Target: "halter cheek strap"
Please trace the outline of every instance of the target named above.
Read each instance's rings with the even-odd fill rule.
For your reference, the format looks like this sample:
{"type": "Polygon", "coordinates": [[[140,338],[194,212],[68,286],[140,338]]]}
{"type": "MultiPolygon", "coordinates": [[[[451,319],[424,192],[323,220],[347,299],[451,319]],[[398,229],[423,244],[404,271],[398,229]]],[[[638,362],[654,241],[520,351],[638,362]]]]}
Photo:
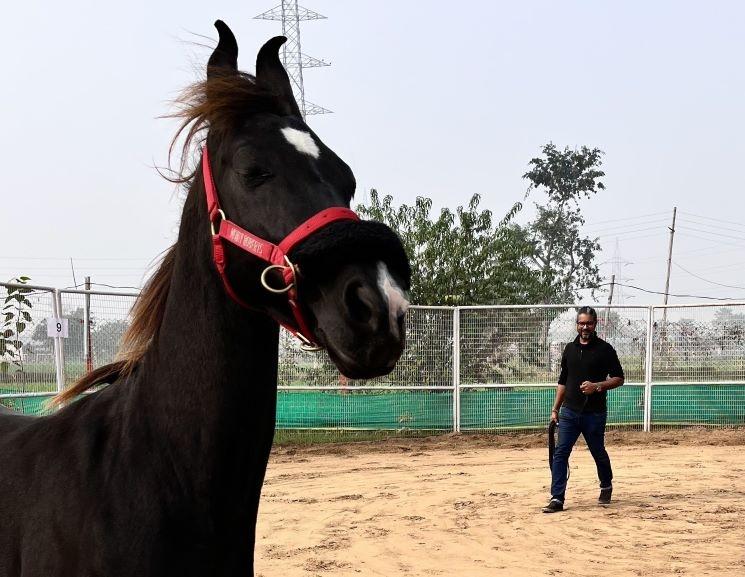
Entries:
{"type": "Polygon", "coordinates": [[[276,245],[249,232],[227,219],[220,207],[216,188],[212,174],[207,147],[202,147],[202,167],[212,239],[213,259],[227,294],[237,303],[246,308],[255,309],[238,296],[226,274],[227,261],[223,241],[227,241],[242,250],[269,264],[264,270],[261,276],[262,285],[270,292],[286,294],[295,322],[291,324],[277,319],[280,324],[302,341],[304,347],[310,350],[317,350],[321,349],[311,331],[299,305],[297,297],[298,275],[297,268],[287,256],[293,247],[323,227],[333,222],[343,220],[359,220],[358,216],[351,210],[345,207],[331,207],[319,212],[301,224],[276,245]],[[266,274],[273,270],[281,271],[284,285],[280,287],[272,287],[268,282],[266,274]]]}

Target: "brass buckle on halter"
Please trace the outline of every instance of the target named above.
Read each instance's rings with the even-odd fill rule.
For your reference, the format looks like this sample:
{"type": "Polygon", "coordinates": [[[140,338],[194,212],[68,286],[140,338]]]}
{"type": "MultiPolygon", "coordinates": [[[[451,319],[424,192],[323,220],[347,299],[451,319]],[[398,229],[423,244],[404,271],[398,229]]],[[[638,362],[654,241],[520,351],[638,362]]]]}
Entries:
{"type": "Polygon", "coordinates": [[[285,254],[284,258],[287,265],[270,265],[264,269],[261,275],[261,283],[264,288],[269,291],[276,294],[284,294],[293,288],[296,284],[296,275],[297,271],[295,266],[285,254]],[[293,282],[282,288],[276,288],[271,286],[267,280],[266,275],[271,271],[276,269],[282,271],[289,269],[292,270],[293,282]]]}
{"type": "MultiPolygon", "coordinates": [[[[210,228],[212,236],[216,236],[215,224],[217,220],[215,217],[215,220],[211,220],[210,223],[210,228]]],[[[218,209],[218,211],[217,211],[221,217],[220,222],[223,220],[227,220],[226,219],[225,213],[221,210],[223,209],[218,209]]]]}

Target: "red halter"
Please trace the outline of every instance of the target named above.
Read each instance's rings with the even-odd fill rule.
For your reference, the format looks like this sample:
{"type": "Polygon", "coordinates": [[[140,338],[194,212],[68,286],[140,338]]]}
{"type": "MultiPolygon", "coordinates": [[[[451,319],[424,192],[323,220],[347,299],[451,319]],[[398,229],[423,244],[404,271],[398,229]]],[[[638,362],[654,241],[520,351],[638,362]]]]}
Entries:
{"type": "Polygon", "coordinates": [[[222,241],[224,240],[270,264],[262,271],[261,279],[262,285],[272,293],[286,293],[295,322],[295,326],[279,320],[280,324],[302,341],[305,349],[321,350],[309,328],[297,300],[298,271],[287,255],[295,245],[326,225],[339,220],[359,220],[358,216],[350,209],[343,207],[333,207],[320,211],[297,227],[277,245],[256,236],[227,219],[220,207],[210,165],[207,147],[202,146],[202,168],[207,200],[207,206],[212,235],[213,258],[227,294],[236,302],[246,308],[253,308],[242,300],[233,289],[226,275],[226,256],[222,241]],[[266,278],[268,272],[276,269],[282,272],[284,287],[276,288],[269,285],[266,278]]]}

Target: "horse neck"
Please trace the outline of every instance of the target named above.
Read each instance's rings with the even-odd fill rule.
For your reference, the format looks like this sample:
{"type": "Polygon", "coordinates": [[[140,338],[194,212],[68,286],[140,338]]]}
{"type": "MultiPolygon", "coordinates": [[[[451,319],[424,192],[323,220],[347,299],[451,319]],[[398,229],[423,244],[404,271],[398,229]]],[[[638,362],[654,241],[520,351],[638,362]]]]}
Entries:
{"type": "Polygon", "coordinates": [[[149,416],[148,429],[154,430],[179,468],[197,485],[201,482],[219,483],[229,476],[235,482],[259,471],[262,479],[274,432],[276,401],[278,334],[277,324],[266,316],[241,308],[228,297],[214,269],[206,223],[206,212],[201,209],[202,199],[191,193],[184,211],[171,282],[162,323],[157,340],[146,355],[137,377],[138,404],[149,416]]]}

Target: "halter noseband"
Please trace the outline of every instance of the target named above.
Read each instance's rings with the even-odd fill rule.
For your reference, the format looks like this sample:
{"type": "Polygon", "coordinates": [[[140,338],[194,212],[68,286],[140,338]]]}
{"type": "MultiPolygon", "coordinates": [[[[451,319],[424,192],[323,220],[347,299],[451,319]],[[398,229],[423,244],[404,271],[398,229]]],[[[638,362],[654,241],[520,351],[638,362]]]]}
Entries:
{"type": "Polygon", "coordinates": [[[246,308],[255,309],[240,298],[232,287],[226,273],[226,256],[222,239],[269,264],[262,273],[261,282],[265,289],[273,293],[282,293],[287,295],[288,302],[295,321],[294,326],[277,318],[277,321],[300,340],[305,350],[320,350],[321,348],[308,326],[297,299],[298,269],[289,259],[288,254],[294,246],[321,228],[333,222],[343,220],[359,220],[358,216],[350,209],[343,207],[333,207],[320,211],[297,227],[277,245],[254,235],[227,219],[220,207],[210,165],[208,151],[206,145],[202,147],[202,168],[213,247],[213,258],[227,294],[237,303],[246,308]],[[273,270],[281,271],[284,287],[272,287],[267,280],[267,274],[273,270]]]}

